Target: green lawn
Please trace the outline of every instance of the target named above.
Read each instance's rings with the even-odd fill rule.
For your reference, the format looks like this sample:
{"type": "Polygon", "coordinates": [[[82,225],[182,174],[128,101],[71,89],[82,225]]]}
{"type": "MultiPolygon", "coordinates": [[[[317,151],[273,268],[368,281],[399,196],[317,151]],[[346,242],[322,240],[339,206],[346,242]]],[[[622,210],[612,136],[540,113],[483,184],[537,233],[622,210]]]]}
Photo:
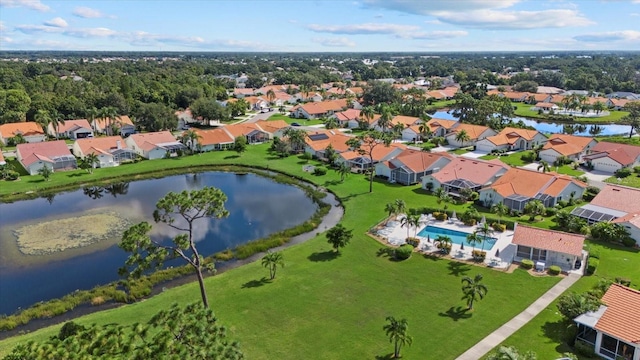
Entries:
{"type": "Polygon", "coordinates": [[[466,148],[461,148],[457,149],[449,151],[449,153],[456,154],[456,155],[460,155],[468,153],[470,151],[466,148]]]}
{"type": "MultiPolygon", "coordinates": [[[[610,111],[610,115],[595,118],[579,117],[572,117],[573,120],[583,123],[607,123],[618,122],[625,116],[629,113],[625,111],[619,111],[607,110],[610,111]]],[[[540,115],[537,110],[530,110],[534,105],[517,102],[512,102],[512,104],[515,108],[516,106],[515,115],[523,117],[544,119],[546,115],[540,115]]]]}
{"type": "Polygon", "coordinates": [[[521,159],[522,155],[526,152],[517,152],[504,156],[486,155],[479,158],[485,160],[497,159],[496,158],[508,165],[515,166],[513,167],[523,166],[528,164],[531,162],[526,162],[521,159]]]}
{"type": "MultiPolygon", "coordinates": [[[[554,302],[530,322],[502,343],[508,346],[515,346],[523,351],[534,350],[537,354],[539,359],[556,359],[564,352],[571,350],[568,345],[565,331],[567,324],[557,310],[556,302],[554,302]]],[[[594,276],[585,276],[566,291],[581,293],[590,289],[602,278],[626,277],[632,280],[632,287],[636,288],[640,287],[640,251],[606,244],[589,243],[592,249],[598,249],[601,254],[600,264],[594,276]]]]}
{"type": "MultiPolygon", "coordinates": [[[[562,166],[557,168],[557,172],[560,174],[564,174],[575,177],[584,175],[585,174],[583,171],[572,169],[574,168],[570,165],[564,165],[562,166]]],[[[552,167],[552,171],[556,171],[556,167],[552,167]]]]}
{"type": "Polygon", "coordinates": [[[606,179],[605,182],[627,186],[631,187],[640,188],[640,174],[632,174],[629,176],[624,178],[620,178],[619,182],[618,179],[615,175],[606,179]]]}
{"type": "MultiPolygon", "coordinates": [[[[552,277],[536,278],[518,269],[512,274],[439,259],[425,258],[417,254],[407,261],[395,262],[377,254],[382,245],[365,235],[366,231],[385,216],[384,204],[398,198],[405,200],[409,208],[423,206],[438,207],[434,197],[426,194],[416,186],[405,187],[375,181],[373,193],[368,193],[368,181],[363,175],[349,175],[341,185],[335,170],[318,178],[302,171],[303,161],[296,157],[278,159],[266,154],[267,144],[251,146],[247,152],[238,157],[233,152],[218,152],[173,159],[149,161],[110,169],[101,169],[92,175],[76,171],[78,181],[64,173],[54,174],[52,182],[84,181],[179,166],[192,166],[203,163],[223,163],[256,164],[300,176],[331,189],[342,199],[346,209],[343,225],[354,230],[354,238],[341,256],[334,257],[324,237],[320,236],[284,251],[286,265],[273,283],[260,282],[269,273],[256,262],[207,279],[210,301],[220,320],[229,327],[232,337],[239,340],[249,359],[275,359],[324,358],[357,359],[388,355],[392,349],[382,330],[385,317],[391,315],[408,319],[414,340],[413,346],[406,349],[406,358],[453,359],[521,311],[560,279],[552,277]],[[476,305],[474,312],[465,312],[460,289],[460,276],[472,276],[482,273],[489,290],[487,297],[476,305]]],[[[78,320],[81,324],[129,323],[144,321],[160,309],[165,309],[173,302],[199,301],[198,284],[192,283],[165,292],[143,302],[85,316],[78,320]]],[[[0,357],[17,343],[31,339],[44,339],[59,330],[57,326],[0,342],[0,357]]],[[[7,184],[11,189],[0,186],[1,192],[24,191],[41,183],[24,176],[21,181],[7,184]]],[[[450,210],[462,211],[470,206],[449,204],[450,210]]],[[[535,225],[548,226],[547,219],[535,225]]]]}
{"type": "Polygon", "coordinates": [[[299,124],[304,126],[311,125],[323,124],[323,121],[316,119],[309,120],[307,119],[300,119],[292,118],[288,116],[279,114],[274,114],[267,119],[270,120],[283,120],[289,124],[295,122],[299,124]]]}

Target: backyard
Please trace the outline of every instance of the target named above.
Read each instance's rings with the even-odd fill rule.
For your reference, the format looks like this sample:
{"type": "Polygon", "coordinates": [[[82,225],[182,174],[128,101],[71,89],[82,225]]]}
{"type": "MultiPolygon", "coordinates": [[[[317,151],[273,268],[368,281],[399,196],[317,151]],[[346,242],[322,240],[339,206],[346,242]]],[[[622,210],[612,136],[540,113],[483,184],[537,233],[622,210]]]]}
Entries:
{"type": "MultiPolygon", "coordinates": [[[[408,208],[423,207],[443,208],[434,199],[416,186],[405,187],[375,181],[373,193],[368,193],[368,180],[361,175],[350,175],[341,184],[337,172],[329,171],[326,176],[317,177],[301,170],[305,161],[294,156],[282,159],[267,154],[267,144],[248,147],[248,151],[239,156],[229,152],[218,152],[173,159],[154,160],[110,169],[98,169],[92,176],[80,171],[53,174],[51,182],[60,185],[71,182],[84,183],[94,180],[178,167],[189,168],[205,163],[260,165],[306,178],[333,191],[342,199],[345,209],[344,226],[354,230],[354,238],[339,256],[334,254],[322,235],[302,244],[284,250],[285,266],[272,283],[262,279],[268,274],[257,262],[206,279],[211,303],[222,323],[228,325],[233,338],[238,339],[248,358],[266,359],[277,358],[303,358],[313,353],[319,358],[338,358],[355,359],[387,356],[392,350],[381,329],[386,316],[407,317],[415,342],[404,351],[408,358],[426,356],[442,359],[453,359],[522,310],[560,279],[555,277],[533,277],[519,269],[510,274],[481,267],[416,254],[405,262],[392,261],[379,251],[384,246],[366,235],[367,230],[385,217],[384,204],[399,199],[405,200],[408,208]],[[465,305],[461,299],[461,276],[474,276],[479,273],[483,275],[490,294],[470,311],[465,311],[465,305]]],[[[82,317],[77,321],[83,324],[116,322],[122,324],[145,321],[160,309],[167,309],[172,302],[184,303],[198,300],[198,285],[194,283],[166,291],[146,301],[82,317]]],[[[33,339],[44,339],[59,330],[59,325],[0,342],[0,356],[17,343],[33,339]]],[[[3,194],[24,191],[42,183],[39,175],[0,187],[3,194]]],[[[448,210],[462,211],[472,205],[448,204],[448,210]]],[[[535,225],[548,227],[554,224],[546,219],[535,225]]]]}

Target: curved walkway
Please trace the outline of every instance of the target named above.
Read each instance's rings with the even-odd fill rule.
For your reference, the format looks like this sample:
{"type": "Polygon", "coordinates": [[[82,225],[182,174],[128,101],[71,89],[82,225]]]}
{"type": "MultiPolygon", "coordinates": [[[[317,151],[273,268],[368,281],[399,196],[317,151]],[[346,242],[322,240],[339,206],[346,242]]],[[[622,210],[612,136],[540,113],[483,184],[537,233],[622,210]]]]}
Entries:
{"type": "Polygon", "coordinates": [[[529,307],[483,339],[460,356],[455,360],[476,360],[480,359],[531,320],[542,311],[565,291],[577,281],[582,276],[575,274],[570,274],[550,289],[533,303],[529,307]]]}

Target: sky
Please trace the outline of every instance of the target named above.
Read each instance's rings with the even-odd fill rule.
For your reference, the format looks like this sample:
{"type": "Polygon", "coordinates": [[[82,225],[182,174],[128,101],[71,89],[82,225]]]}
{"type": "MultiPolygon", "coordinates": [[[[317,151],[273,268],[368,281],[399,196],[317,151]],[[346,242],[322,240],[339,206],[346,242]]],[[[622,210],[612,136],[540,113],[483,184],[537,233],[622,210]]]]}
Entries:
{"type": "Polygon", "coordinates": [[[640,0],[357,0],[312,1],[308,0],[232,0],[175,0],[171,1],[137,0],[0,0],[0,50],[183,51],[228,51],[325,52],[386,52],[520,51],[577,50],[640,50],[640,0]]]}

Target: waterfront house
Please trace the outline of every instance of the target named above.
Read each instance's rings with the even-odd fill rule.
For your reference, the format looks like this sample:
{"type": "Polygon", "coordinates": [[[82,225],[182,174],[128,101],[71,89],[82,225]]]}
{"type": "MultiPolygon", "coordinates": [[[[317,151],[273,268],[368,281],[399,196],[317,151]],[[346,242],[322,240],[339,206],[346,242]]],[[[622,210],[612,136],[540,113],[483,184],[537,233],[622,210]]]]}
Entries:
{"type": "Polygon", "coordinates": [[[618,170],[624,167],[631,168],[640,165],[640,146],[606,142],[598,142],[591,150],[591,153],[583,157],[584,161],[588,164],[593,167],[594,170],[610,173],[614,173],[618,170]]]}
{"type": "Polygon", "coordinates": [[[56,141],[43,142],[20,144],[16,145],[16,155],[17,159],[24,168],[30,175],[34,175],[38,174],[39,170],[46,166],[55,172],[63,170],[76,169],[77,165],[76,159],[72,154],[64,140],[58,140],[56,141]]]}
{"type": "Polygon", "coordinates": [[[49,124],[47,130],[48,134],[52,136],[57,137],[68,138],[73,140],[92,137],[94,136],[93,130],[89,122],[85,119],[79,119],[75,120],[65,120],[64,124],[60,123],[57,128],[53,124],[49,124]]]}
{"type": "Polygon", "coordinates": [[[478,191],[484,187],[488,186],[498,179],[501,175],[505,173],[510,167],[496,159],[488,161],[457,157],[433,174],[423,176],[422,181],[422,188],[434,190],[442,186],[451,196],[458,197],[461,189],[468,189],[472,191],[478,191]]]}
{"type": "Polygon", "coordinates": [[[178,141],[176,139],[169,131],[162,131],[158,132],[142,133],[133,134],[125,139],[126,146],[133,150],[138,154],[143,157],[150,160],[164,158],[168,156],[177,156],[179,152],[185,150],[186,146],[178,141]]]}
{"type": "Polygon", "coordinates": [[[590,152],[591,150],[597,143],[596,139],[589,137],[578,136],[563,134],[555,134],[550,136],[550,137],[543,147],[539,154],[540,159],[552,165],[558,158],[563,156],[572,160],[581,161],[582,157],[590,152]]]}
{"type": "Polygon", "coordinates": [[[112,128],[116,128],[121,136],[126,137],[134,133],[135,133],[135,126],[129,116],[125,115],[120,115],[114,119],[106,118],[98,118],[94,119],[91,125],[95,133],[99,133],[102,134],[107,133],[107,127],[111,126],[112,128]]]}
{"type": "Polygon", "coordinates": [[[452,127],[445,137],[449,145],[455,147],[464,147],[469,146],[476,145],[477,142],[486,138],[497,134],[497,132],[490,128],[485,126],[462,123],[458,123],[452,127]],[[456,139],[463,130],[468,135],[468,140],[460,140],[456,139]]]}
{"type": "Polygon", "coordinates": [[[124,162],[134,160],[137,156],[136,152],[126,147],[124,139],[121,136],[117,135],[115,136],[77,139],[73,145],[73,152],[75,156],[84,159],[87,155],[96,154],[99,162],[96,166],[101,168],[117,166],[124,162]]]}
{"type": "Polygon", "coordinates": [[[194,150],[198,148],[198,143],[201,151],[211,151],[231,149],[233,147],[235,140],[231,134],[223,128],[207,129],[208,130],[199,129],[192,130],[198,135],[196,143],[191,143],[191,140],[187,140],[186,145],[190,148],[194,150]]]}
{"type": "Polygon", "coordinates": [[[506,127],[497,134],[492,136],[489,136],[476,142],[476,151],[483,152],[490,152],[494,150],[505,150],[509,151],[533,149],[535,146],[543,144],[547,142],[547,137],[541,133],[535,130],[522,129],[518,128],[506,127]]]}
{"type": "Polygon", "coordinates": [[[421,183],[423,176],[436,172],[453,160],[453,156],[445,152],[439,153],[432,153],[407,149],[394,158],[387,161],[380,162],[375,165],[375,172],[377,176],[385,177],[390,183],[397,183],[405,185],[411,185],[421,183]]]}
{"type": "Polygon", "coordinates": [[[34,122],[21,122],[17,123],[8,123],[0,125],[0,140],[3,144],[7,144],[9,139],[18,135],[22,135],[25,140],[29,143],[41,142],[45,141],[45,133],[40,125],[34,122]]]}

